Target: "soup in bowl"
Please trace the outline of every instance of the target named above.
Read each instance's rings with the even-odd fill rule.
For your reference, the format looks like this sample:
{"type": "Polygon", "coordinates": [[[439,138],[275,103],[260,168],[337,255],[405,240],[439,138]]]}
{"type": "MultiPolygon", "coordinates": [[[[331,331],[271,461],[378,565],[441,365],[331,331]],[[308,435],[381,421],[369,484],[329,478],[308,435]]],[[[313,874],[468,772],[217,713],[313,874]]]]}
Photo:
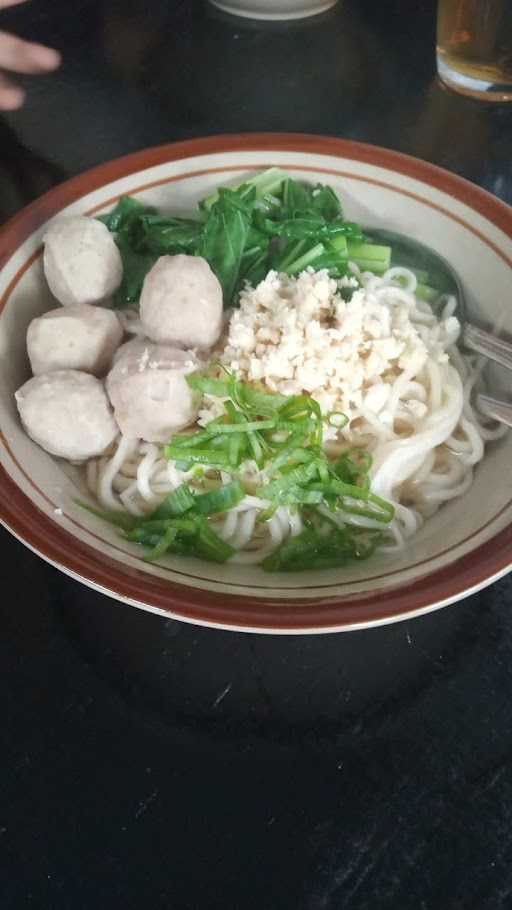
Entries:
{"type": "MultiPolygon", "coordinates": [[[[425,163],[383,149],[319,137],[254,135],[200,140],[155,149],[113,162],[57,187],[2,229],[0,290],[2,522],[31,548],[67,573],[119,600],[187,621],[227,628],[281,633],[333,631],[367,626],[417,615],[455,601],[508,572],[512,553],[511,439],[476,415],[469,400],[481,368],[457,345],[460,328],[454,301],[437,306],[428,276],[394,265],[384,247],[368,245],[358,229],[385,228],[416,238],[446,258],[462,279],[470,321],[510,331],[506,302],[512,256],[512,215],[506,206],[469,183],[425,163]],[[87,269],[78,275],[75,298],[56,281],[52,266],[63,246],[52,248],[55,227],[80,225],[89,219],[107,252],[111,279],[95,299],[87,269]],[[72,311],[105,306],[119,328],[104,327],[100,359],[58,362],[52,338],[60,337],[72,311]],[[85,409],[82,386],[103,397],[105,412],[97,449],[73,447],[85,409]],[[172,414],[155,427],[161,403],[141,412],[143,396],[153,395],[155,374],[172,390],[172,414]],[[66,372],[85,374],[77,399],[59,377],[66,372]],[[118,217],[127,197],[135,201],[124,235],[118,217]],[[46,407],[63,425],[47,439],[46,407]],[[143,262],[135,292],[126,279],[143,262]],[[234,209],[237,229],[220,235],[234,209]],[[63,306],[67,318],[38,318],[63,306]],[[184,301],[183,287],[199,287],[184,301]]],[[[507,393],[507,372],[487,365],[484,375],[496,393],[507,393]]],[[[69,331],[74,344],[83,329],[81,318],[69,331]]],[[[78,263],[79,254],[70,247],[64,261],[78,263]]]]}

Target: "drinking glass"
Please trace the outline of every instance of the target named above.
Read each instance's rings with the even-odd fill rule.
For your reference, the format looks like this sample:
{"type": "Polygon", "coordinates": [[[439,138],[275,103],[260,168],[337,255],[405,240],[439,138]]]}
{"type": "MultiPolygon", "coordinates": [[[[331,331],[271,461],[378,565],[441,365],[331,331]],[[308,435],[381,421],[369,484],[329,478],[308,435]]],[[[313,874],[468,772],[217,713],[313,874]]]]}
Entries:
{"type": "Polygon", "coordinates": [[[437,66],[439,76],[447,86],[466,95],[491,101],[512,101],[512,0],[439,0],[437,24],[437,66]]]}

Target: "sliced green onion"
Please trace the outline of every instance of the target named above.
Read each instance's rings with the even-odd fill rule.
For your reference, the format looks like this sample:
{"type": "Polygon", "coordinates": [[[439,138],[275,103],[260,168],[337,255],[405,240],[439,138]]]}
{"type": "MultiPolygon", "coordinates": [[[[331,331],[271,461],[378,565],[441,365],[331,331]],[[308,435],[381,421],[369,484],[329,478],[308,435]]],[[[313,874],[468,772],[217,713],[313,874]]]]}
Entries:
{"type": "Polygon", "coordinates": [[[274,504],[258,513],[256,520],[256,523],[259,524],[264,523],[270,520],[274,515],[278,507],[278,504],[274,504]]]}
{"type": "Polygon", "coordinates": [[[197,495],[193,497],[194,507],[200,515],[207,516],[228,511],[240,503],[245,496],[245,492],[239,481],[234,481],[208,493],[197,495]]]}
{"type": "Polygon", "coordinates": [[[322,568],[334,568],[344,565],[350,560],[367,558],[375,549],[382,538],[382,532],[356,528],[342,528],[330,526],[328,531],[325,522],[318,530],[310,523],[306,529],[295,537],[289,539],[263,561],[262,566],[266,571],[298,571],[322,568]]]}
{"type": "Polygon", "coordinates": [[[228,383],[224,380],[210,378],[197,373],[193,373],[186,376],[186,380],[189,386],[194,390],[207,394],[222,398],[226,397],[229,394],[228,383]]]}
{"type": "Polygon", "coordinates": [[[175,521],[171,518],[154,518],[151,516],[147,517],[143,517],[139,518],[138,523],[132,532],[128,532],[126,536],[137,531],[143,531],[149,534],[162,534],[170,527],[175,527],[175,521]]]}
{"type": "Polygon", "coordinates": [[[378,507],[387,517],[387,521],[390,522],[392,521],[395,515],[395,508],[391,503],[375,494],[370,492],[369,494],[368,501],[372,503],[378,507]]]}
{"type": "MultiPolygon", "coordinates": [[[[273,481],[259,488],[256,494],[264,499],[271,500],[280,498],[288,489],[306,485],[317,475],[319,469],[315,461],[311,463],[294,468],[287,473],[281,475],[273,481]]],[[[324,491],[320,490],[321,495],[324,491]]]]}
{"type": "Polygon", "coordinates": [[[365,559],[372,555],[377,547],[381,542],[383,538],[383,535],[381,531],[366,529],[361,529],[361,532],[354,536],[354,557],[357,559],[365,559]]]}
{"type": "Polygon", "coordinates": [[[179,447],[183,449],[187,449],[198,446],[204,443],[208,444],[211,440],[212,433],[205,429],[191,434],[178,434],[174,435],[169,443],[171,445],[175,448],[179,447]]]}
{"type": "Polygon", "coordinates": [[[296,451],[303,451],[302,447],[306,439],[306,433],[300,431],[291,433],[287,441],[279,447],[276,447],[279,453],[266,467],[267,473],[271,476],[278,472],[281,468],[289,462],[296,451]]]}
{"type": "Polygon", "coordinates": [[[268,409],[271,414],[284,405],[287,401],[287,397],[280,394],[274,393],[270,394],[257,391],[253,389],[248,385],[244,385],[242,399],[244,404],[249,408],[265,415],[268,409]]]}
{"type": "Polygon", "coordinates": [[[366,488],[369,486],[369,472],[372,463],[372,459],[369,453],[358,449],[347,452],[340,456],[333,466],[332,471],[337,478],[347,483],[366,488]]]}
{"type": "Polygon", "coordinates": [[[236,424],[240,423],[244,421],[244,415],[236,408],[232,400],[228,400],[224,402],[225,411],[226,415],[232,422],[236,424]]]}
{"type": "Polygon", "coordinates": [[[319,477],[321,482],[325,483],[329,483],[329,467],[327,462],[319,459],[317,463],[318,467],[318,471],[319,477]]]}
{"type": "Polygon", "coordinates": [[[208,449],[190,448],[182,448],[171,444],[164,446],[164,453],[167,460],[171,460],[180,459],[181,462],[188,464],[203,464],[228,468],[230,465],[229,453],[212,447],[208,449]]]}
{"type": "Polygon", "coordinates": [[[306,568],[307,557],[311,555],[314,532],[306,531],[288,540],[265,558],[261,565],[264,570],[269,571],[275,571],[291,569],[302,562],[303,568],[306,568]]]}
{"type": "Polygon", "coordinates": [[[177,489],[173,490],[151,515],[151,519],[158,519],[173,518],[183,514],[193,508],[195,503],[195,499],[189,488],[186,484],[182,484],[177,489]]]}
{"type": "Polygon", "coordinates": [[[269,520],[281,504],[300,513],[305,530],[280,546],[262,565],[268,571],[286,571],[345,565],[347,560],[367,558],[382,538],[381,530],[359,528],[350,516],[370,518],[384,528],[394,517],[394,506],[371,492],[369,480],[372,456],[361,450],[347,451],[334,462],[330,461],[322,446],[323,423],[340,426],[347,420],[344,414],[333,411],[325,418],[317,401],[305,394],[285,397],[255,390],[223,368],[227,379],[218,380],[196,374],[187,378],[194,389],[223,398],[224,413],[201,430],[176,436],[163,448],[166,458],[173,459],[178,467],[205,475],[201,464],[232,475],[231,482],[197,494],[186,483],[172,491],[150,516],[138,518],[121,513],[106,513],[89,510],[124,528],[126,538],[151,549],[145,558],[150,562],[168,551],[187,556],[196,556],[224,563],[235,551],[214,532],[208,517],[228,512],[239,504],[246,494],[236,472],[245,458],[253,458],[268,480],[258,488],[257,494],[269,504],[258,516],[259,523],[269,520]]]}
{"type": "Polygon", "coordinates": [[[250,430],[247,435],[250,447],[252,450],[253,457],[259,467],[262,465],[263,458],[263,454],[262,441],[258,433],[250,430]]]}
{"type": "Polygon", "coordinates": [[[230,464],[235,467],[238,467],[242,461],[247,448],[247,440],[243,433],[239,433],[237,434],[232,434],[229,440],[229,456],[230,464]]]}
{"type": "Polygon", "coordinates": [[[262,562],[263,569],[267,571],[302,571],[311,569],[336,567],[345,564],[353,555],[353,548],[341,530],[334,530],[327,536],[311,529],[307,529],[298,535],[289,539],[262,562]]]}
{"type": "Polygon", "coordinates": [[[369,496],[368,490],[334,478],[330,478],[328,482],[316,484],[314,487],[320,489],[327,494],[342,497],[349,497],[353,499],[368,502],[369,496]]]}
{"type": "Polygon", "coordinates": [[[174,542],[178,533],[177,529],[173,527],[169,527],[162,536],[159,541],[148,554],[143,557],[145,561],[151,562],[159,558],[169,550],[174,542]]]}
{"type": "Polygon", "coordinates": [[[79,499],[74,499],[75,503],[83,509],[110,524],[118,527],[126,531],[130,530],[137,524],[137,517],[121,511],[109,510],[100,510],[79,499]]]}
{"type": "Polygon", "coordinates": [[[337,429],[345,427],[348,422],[348,417],[344,413],[340,412],[333,411],[326,415],[326,417],[324,418],[329,425],[337,429]]]}
{"type": "Polygon", "coordinates": [[[323,494],[319,491],[296,485],[292,485],[282,491],[276,496],[279,505],[296,505],[300,504],[317,505],[323,503],[323,494]]]}
{"type": "Polygon", "coordinates": [[[195,546],[197,554],[208,560],[223,563],[233,555],[236,551],[215,533],[204,519],[199,524],[198,534],[195,542],[195,546]]]}
{"type": "Polygon", "coordinates": [[[266,429],[274,429],[276,426],[276,419],[267,419],[269,420],[241,421],[235,424],[219,424],[212,429],[212,434],[247,433],[254,431],[260,431],[266,429]]]}
{"type": "Polygon", "coordinates": [[[149,530],[143,526],[138,526],[129,531],[124,534],[125,539],[143,546],[152,548],[158,545],[164,532],[160,531],[157,532],[149,530]]]}

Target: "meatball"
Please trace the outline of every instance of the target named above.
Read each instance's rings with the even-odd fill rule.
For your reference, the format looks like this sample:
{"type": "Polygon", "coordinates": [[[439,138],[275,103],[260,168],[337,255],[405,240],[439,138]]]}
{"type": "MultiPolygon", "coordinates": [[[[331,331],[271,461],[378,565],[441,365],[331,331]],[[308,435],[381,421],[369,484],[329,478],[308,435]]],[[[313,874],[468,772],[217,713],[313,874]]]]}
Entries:
{"type": "Polygon", "coordinates": [[[99,304],[115,292],[121,283],[123,270],[120,253],[112,236],[105,225],[96,219],[83,216],[61,217],[51,225],[44,238],[44,271],[51,291],[60,303],[67,306],[79,303],[99,304]]]}
{"type": "Polygon", "coordinates": [[[122,346],[117,353],[113,367],[107,377],[106,386],[118,425],[124,434],[151,442],[162,443],[168,441],[171,435],[194,422],[198,411],[198,397],[190,388],[186,381],[186,375],[196,370],[202,365],[192,352],[136,339],[122,346]]]}
{"type": "Polygon", "coordinates": [[[108,370],[115,352],[121,343],[123,332],[119,319],[112,311],[86,304],[76,304],[71,306],[54,309],[35,319],[30,323],[27,334],[27,351],[34,375],[59,370],[73,369],[102,376],[108,370]]]}
{"type": "Polygon", "coordinates": [[[61,370],[34,377],[25,383],[15,394],[17,404],[23,426],[30,437],[50,454],[70,460],[83,460],[102,454],[115,438],[118,432],[103,385],[98,379],[86,373],[72,370],[61,370]]]}
{"type": "Polygon", "coordinates": [[[222,325],[223,302],[221,285],[204,258],[185,255],[160,257],[145,278],[140,299],[140,317],[143,329],[149,338],[156,342],[170,344],[185,348],[207,349],[213,346],[220,336],[222,325]]]}

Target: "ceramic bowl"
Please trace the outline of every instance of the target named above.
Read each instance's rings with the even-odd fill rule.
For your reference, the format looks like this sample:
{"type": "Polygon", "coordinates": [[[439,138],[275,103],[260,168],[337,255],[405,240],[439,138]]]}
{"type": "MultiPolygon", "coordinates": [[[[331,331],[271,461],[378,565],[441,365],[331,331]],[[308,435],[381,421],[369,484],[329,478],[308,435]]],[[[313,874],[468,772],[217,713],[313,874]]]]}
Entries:
{"type": "Polygon", "coordinates": [[[209,0],[218,8],[233,15],[241,16],[247,18],[273,20],[286,20],[304,18],[316,15],[326,11],[335,5],[338,0],[209,0]]]}
{"type": "MultiPolygon", "coordinates": [[[[122,194],[131,194],[162,209],[184,214],[219,184],[235,184],[251,173],[275,164],[303,179],[329,183],[340,193],[347,217],[368,226],[383,226],[410,234],[447,257],[463,279],[471,321],[499,325],[512,332],[512,311],[509,305],[512,257],[512,210],[481,189],[429,164],[387,150],[346,141],[301,135],[252,134],[191,141],[148,150],[104,165],[57,187],[16,216],[0,233],[0,520],[26,545],[71,576],[119,600],[178,619],[225,628],[278,633],[319,632],[360,628],[414,616],[450,603],[492,582],[510,570],[512,559],[512,435],[492,445],[476,471],[473,486],[464,497],[444,506],[397,558],[378,556],[342,570],[273,575],[254,567],[222,566],[171,556],[149,566],[139,550],[118,537],[117,532],[74,504],[81,483],[76,471],[37,448],[20,428],[13,392],[30,376],[24,341],[29,320],[53,305],[43,279],[41,241],[48,222],[58,214],[82,213],[95,214],[109,209],[122,194]]],[[[496,367],[491,378],[497,392],[507,387],[508,375],[496,367]]]]}

